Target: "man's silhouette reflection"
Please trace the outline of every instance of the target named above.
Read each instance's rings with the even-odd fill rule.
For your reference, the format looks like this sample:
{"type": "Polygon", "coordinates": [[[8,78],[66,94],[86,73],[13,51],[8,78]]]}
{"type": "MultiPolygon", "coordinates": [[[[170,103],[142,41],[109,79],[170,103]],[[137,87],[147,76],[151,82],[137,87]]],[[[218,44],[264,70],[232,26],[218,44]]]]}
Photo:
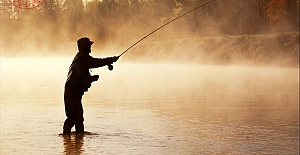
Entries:
{"type": "Polygon", "coordinates": [[[75,154],[73,155],[81,154],[83,153],[83,149],[82,148],[84,144],[84,140],[83,139],[84,135],[82,134],[76,134],[74,135],[65,135],[63,136],[64,146],[64,153],[67,154],[75,154]]]}
{"type": "Polygon", "coordinates": [[[91,76],[89,70],[89,69],[94,68],[100,67],[108,65],[110,70],[112,69],[111,64],[117,61],[119,57],[115,56],[116,57],[100,58],[94,58],[88,54],[91,53],[91,46],[94,42],[90,41],[90,39],[85,37],[78,40],[77,43],[79,51],[74,58],[70,67],[69,68],[68,77],[65,84],[64,98],[65,110],[67,118],[64,123],[63,130],[63,134],[70,134],[72,128],[75,124],[76,133],[79,134],[84,133],[84,129],[83,120],[84,122],[83,113],[83,109],[81,101],[83,96],[84,92],[87,92],[90,87],[92,82],[97,81],[99,77],[98,75],[91,76]]]}

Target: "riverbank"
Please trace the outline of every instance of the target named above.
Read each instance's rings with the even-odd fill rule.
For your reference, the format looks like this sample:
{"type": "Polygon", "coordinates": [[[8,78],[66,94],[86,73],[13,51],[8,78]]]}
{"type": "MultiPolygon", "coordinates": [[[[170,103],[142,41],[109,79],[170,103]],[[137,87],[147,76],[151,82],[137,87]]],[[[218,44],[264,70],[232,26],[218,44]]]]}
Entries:
{"type": "Polygon", "coordinates": [[[142,62],[186,62],[203,64],[222,65],[247,65],[264,66],[287,67],[299,67],[299,32],[288,32],[290,33],[270,34],[244,35],[209,37],[199,37],[182,39],[166,40],[155,40],[142,42],[136,47],[132,48],[130,52],[126,53],[126,57],[122,58],[127,61],[142,62]]]}

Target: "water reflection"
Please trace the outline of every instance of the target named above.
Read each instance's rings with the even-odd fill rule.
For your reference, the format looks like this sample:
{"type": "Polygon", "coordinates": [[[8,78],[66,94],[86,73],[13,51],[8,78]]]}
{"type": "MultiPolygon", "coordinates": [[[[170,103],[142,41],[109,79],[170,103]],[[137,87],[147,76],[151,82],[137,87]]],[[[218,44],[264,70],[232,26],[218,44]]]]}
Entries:
{"type": "Polygon", "coordinates": [[[6,68],[1,65],[1,100],[0,104],[1,126],[1,154],[132,154],[299,154],[299,69],[281,68],[226,67],[215,66],[149,65],[116,64],[114,72],[110,72],[105,69],[102,75],[100,70],[93,70],[93,74],[101,75],[101,81],[94,84],[83,100],[87,130],[98,134],[84,135],[56,136],[62,132],[61,127],[65,118],[63,104],[63,87],[66,71],[61,68],[68,69],[69,60],[64,63],[58,63],[47,59],[47,61],[35,62],[31,65],[22,60],[22,67],[15,65],[21,61],[11,61],[6,68]],[[60,64],[56,69],[52,64],[60,64]],[[29,77],[21,80],[19,77],[29,77]],[[61,64],[66,64],[63,68],[61,64]]]}
{"type": "Polygon", "coordinates": [[[69,135],[63,135],[64,152],[64,154],[69,155],[73,155],[82,154],[84,150],[83,148],[84,142],[84,138],[83,140],[84,135],[82,134],[73,134],[69,135]]]}

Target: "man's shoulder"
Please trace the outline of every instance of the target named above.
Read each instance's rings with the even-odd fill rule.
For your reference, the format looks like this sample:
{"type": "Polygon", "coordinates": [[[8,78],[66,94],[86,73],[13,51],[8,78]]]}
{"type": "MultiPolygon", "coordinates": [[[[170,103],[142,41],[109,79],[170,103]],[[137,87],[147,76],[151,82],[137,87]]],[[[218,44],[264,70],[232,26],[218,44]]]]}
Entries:
{"type": "Polygon", "coordinates": [[[83,59],[88,59],[93,57],[91,56],[87,53],[82,52],[78,52],[76,56],[77,57],[83,59]]]}

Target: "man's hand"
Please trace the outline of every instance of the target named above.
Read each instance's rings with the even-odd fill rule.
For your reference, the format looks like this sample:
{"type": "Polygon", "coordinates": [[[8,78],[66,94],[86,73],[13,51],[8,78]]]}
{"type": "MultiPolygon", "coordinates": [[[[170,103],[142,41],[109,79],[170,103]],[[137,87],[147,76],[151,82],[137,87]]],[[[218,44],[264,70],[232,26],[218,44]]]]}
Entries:
{"type": "Polygon", "coordinates": [[[115,57],[111,57],[113,58],[113,62],[116,62],[119,58],[119,56],[113,56],[115,57]]]}
{"type": "Polygon", "coordinates": [[[92,82],[97,81],[99,79],[99,75],[96,75],[92,76],[92,82]]]}

